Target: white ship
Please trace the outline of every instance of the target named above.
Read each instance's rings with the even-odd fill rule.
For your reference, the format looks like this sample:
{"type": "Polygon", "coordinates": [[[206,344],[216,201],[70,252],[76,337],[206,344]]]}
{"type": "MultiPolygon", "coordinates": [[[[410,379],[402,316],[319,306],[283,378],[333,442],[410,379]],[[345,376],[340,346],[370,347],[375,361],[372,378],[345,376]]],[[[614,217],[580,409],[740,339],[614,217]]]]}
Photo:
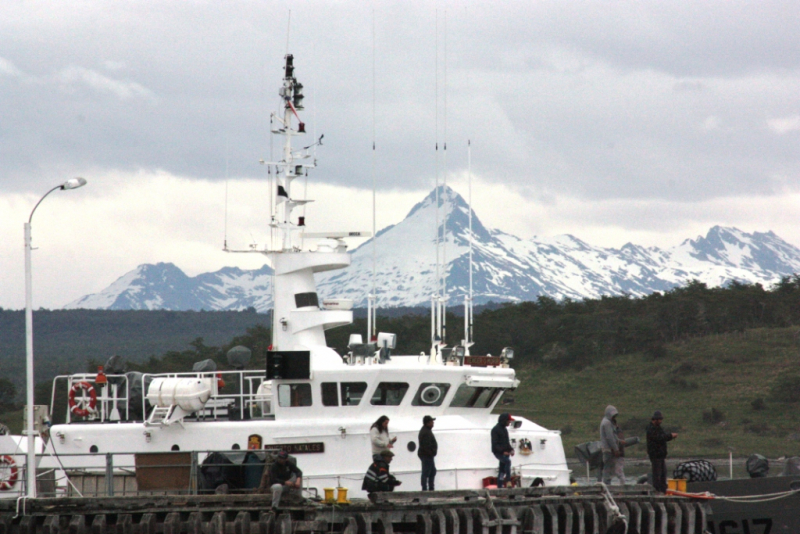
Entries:
{"type": "MultiPolygon", "coordinates": [[[[55,395],[68,395],[64,423],[51,426],[48,440],[36,441],[39,496],[128,494],[136,491],[175,489],[192,492],[210,488],[202,466],[213,452],[220,452],[235,463],[264,460],[264,451],[286,450],[296,457],[306,493],[322,495],[324,488],[347,487],[350,496],[364,497],[360,484],[371,460],[370,425],[382,415],[390,417],[390,435],[397,437],[391,471],[402,483],[401,490],[420,490],[421,468],[416,451],[423,415],[436,418],[434,431],[438,444],[436,490],[481,488],[488,477],[497,476],[498,462],[490,450],[490,431],[499,417],[492,413],[506,392],[519,384],[509,361],[514,354],[508,349],[500,356],[470,356],[468,343],[451,349],[434,340],[429,354],[394,355],[395,335],[381,332],[374,343],[363,343],[359,335],[351,336],[350,354],[341,355],[326,345],[325,330],[353,323],[352,303],[340,300],[319,302],[313,274],[350,266],[345,239],[365,232],[303,234],[304,222],[292,212],[309,201],[293,197],[292,182],[317,164],[308,148],[297,150],[292,145],[293,138],[306,133],[297,111],[302,110],[302,87],[294,76],[293,56],[287,54],[282,88],[282,108],[275,116],[280,126],[272,132],[283,139],[282,160],[271,163],[278,169],[271,224],[280,244],[257,251],[267,256],[274,270],[273,346],[267,357],[267,369],[243,370],[243,360],[238,360],[239,370],[219,372],[205,368],[192,372],[137,376],[133,374],[75,374],[55,378],[52,407],[61,405],[55,395]],[[301,244],[311,243],[311,250],[301,250],[301,244]],[[136,396],[136,389],[142,387],[147,394],[136,396]],[[149,476],[142,475],[149,464],[149,476]]],[[[519,484],[569,485],[569,474],[560,435],[517,415],[508,432],[517,453],[512,457],[512,473],[519,484]]],[[[13,436],[0,436],[0,498],[17,498],[25,494],[25,441],[13,436]]],[[[241,484],[252,489],[252,480],[241,484]]]]}

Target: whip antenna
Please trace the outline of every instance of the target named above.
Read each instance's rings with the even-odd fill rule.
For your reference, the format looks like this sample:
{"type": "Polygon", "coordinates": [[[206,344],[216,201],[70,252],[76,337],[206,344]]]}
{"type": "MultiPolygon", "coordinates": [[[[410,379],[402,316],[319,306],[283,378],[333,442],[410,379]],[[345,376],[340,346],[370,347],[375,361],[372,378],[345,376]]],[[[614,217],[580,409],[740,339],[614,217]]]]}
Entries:
{"type": "Polygon", "coordinates": [[[367,343],[371,342],[373,339],[377,339],[376,334],[377,327],[376,284],[377,271],[376,264],[376,49],[375,26],[375,11],[373,8],[372,17],[372,286],[368,298],[367,337],[367,343]]]}

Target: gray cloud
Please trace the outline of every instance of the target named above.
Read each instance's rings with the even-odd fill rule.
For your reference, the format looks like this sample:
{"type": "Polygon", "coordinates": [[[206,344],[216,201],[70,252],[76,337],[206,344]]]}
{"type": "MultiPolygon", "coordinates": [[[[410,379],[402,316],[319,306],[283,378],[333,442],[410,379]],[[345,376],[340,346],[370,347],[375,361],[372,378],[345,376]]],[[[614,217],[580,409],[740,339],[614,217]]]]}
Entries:
{"type": "MultiPolygon", "coordinates": [[[[770,195],[798,186],[797,119],[800,107],[798,4],[787,2],[682,2],[457,3],[391,2],[375,4],[375,121],[377,182],[380,188],[418,189],[433,186],[437,167],[435,144],[439,142],[439,172],[446,164],[451,173],[465,169],[467,139],[473,139],[473,168],[487,178],[513,186],[525,196],[567,195],[587,199],[658,199],[693,202],[727,196],[770,195]]],[[[372,6],[359,2],[260,3],[237,1],[222,3],[181,2],[12,4],[0,23],[0,180],[7,191],[41,191],[57,176],[87,169],[163,169],[178,176],[223,179],[227,165],[231,177],[253,177],[264,173],[257,160],[269,158],[268,117],[277,104],[276,89],[285,48],[288,8],[292,8],[290,48],[297,58],[297,76],[306,86],[305,122],[326,140],[319,154],[323,165],[313,179],[368,188],[372,180],[372,6]]]]}

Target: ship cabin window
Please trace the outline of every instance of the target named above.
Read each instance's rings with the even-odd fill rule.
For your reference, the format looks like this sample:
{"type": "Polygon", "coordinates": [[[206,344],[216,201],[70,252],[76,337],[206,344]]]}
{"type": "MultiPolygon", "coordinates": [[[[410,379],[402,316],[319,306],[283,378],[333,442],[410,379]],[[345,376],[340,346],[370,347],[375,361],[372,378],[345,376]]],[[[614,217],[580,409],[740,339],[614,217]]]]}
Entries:
{"type": "Polygon", "coordinates": [[[322,402],[323,406],[339,406],[338,398],[337,387],[337,382],[326,382],[321,384],[322,402]]]}
{"type": "Polygon", "coordinates": [[[416,393],[412,402],[412,406],[440,406],[443,402],[451,385],[447,383],[422,383],[416,393]]]}
{"type": "Polygon", "coordinates": [[[318,296],[316,292],[307,292],[305,293],[299,293],[295,294],[295,300],[297,308],[310,307],[319,307],[318,296]]]}
{"type": "Polygon", "coordinates": [[[381,382],[377,387],[372,396],[371,401],[372,405],[396,406],[401,403],[409,387],[408,383],[388,382],[381,382]]]}
{"type": "Polygon", "coordinates": [[[341,382],[341,402],[342,406],[357,406],[360,402],[367,388],[367,382],[341,382]]]}
{"type": "Polygon", "coordinates": [[[492,404],[503,390],[502,388],[482,387],[473,387],[463,383],[456,392],[451,402],[450,407],[457,408],[461,407],[476,408],[486,408],[492,405],[492,404]]]}
{"type": "Polygon", "coordinates": [[[284,407],[300,407],[312,405],[312,398],[311,385],[307,383],[301,383],[299,384],[280,384],[278,387],[278,396],[279,406],[284,407]]]}

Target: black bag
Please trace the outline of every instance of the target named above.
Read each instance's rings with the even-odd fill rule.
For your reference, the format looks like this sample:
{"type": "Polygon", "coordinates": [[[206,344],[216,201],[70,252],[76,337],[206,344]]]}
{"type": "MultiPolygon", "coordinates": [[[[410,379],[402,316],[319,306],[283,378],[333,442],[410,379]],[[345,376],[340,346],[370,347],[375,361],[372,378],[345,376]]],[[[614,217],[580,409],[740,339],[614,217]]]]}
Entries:
{"type": "Polygon", "coordinates": [[[769,471],[769,463],[766,457],[759,454],[753,454],[746,460],[746,469],[751,478],[755,478],[766,477],[769,471]]]}

